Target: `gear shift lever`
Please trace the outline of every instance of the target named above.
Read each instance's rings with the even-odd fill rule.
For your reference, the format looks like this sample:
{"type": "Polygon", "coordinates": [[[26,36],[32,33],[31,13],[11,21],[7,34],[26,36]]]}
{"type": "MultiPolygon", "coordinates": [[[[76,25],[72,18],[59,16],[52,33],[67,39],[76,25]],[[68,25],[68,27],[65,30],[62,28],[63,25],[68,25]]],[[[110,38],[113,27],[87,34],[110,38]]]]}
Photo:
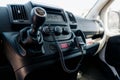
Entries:
{"type": "Polygon", "coordinates": [[[32,9],[31,14],[31,19],[33,24],[30,26],[32,27],[30,33],[32,35],[38,34],[37,33],[38,29],[42,24],[43,26],[43,24],[45,21],[46,16],[46,12],[43,8],[39,7],[36,7],[32,9]]]}
{"type": "Polygon", "coordinates": [[[39,43],[41,38],[40,37],[42,37],[40,31],[39,34],[38,33],[39,37],[38,39],[37,38],[38,36],[37,35],[39,27],[43,25],[45,21],[46,17],[46,15],[47,15],[45,10],[43,8],[39,7],[34,7],[31,11],[31,19],[32,23],[30,29],[29,27],[25,28],[20,31],[20,37],[21,43],[25,45],[28,44],[35,42],[37,41],[35,40],[39,40],[38,41],[39,43]]]}

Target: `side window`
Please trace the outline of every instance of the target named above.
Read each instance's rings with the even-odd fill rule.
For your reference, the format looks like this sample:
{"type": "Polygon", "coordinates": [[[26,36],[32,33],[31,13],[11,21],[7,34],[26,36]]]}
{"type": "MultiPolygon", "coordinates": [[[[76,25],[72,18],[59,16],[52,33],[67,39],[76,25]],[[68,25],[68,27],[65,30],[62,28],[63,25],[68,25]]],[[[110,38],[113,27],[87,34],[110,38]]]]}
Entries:
{"type": "Polygon", "coordinates": [[[120,12],[116,11],[109,11],[108,14],[108,28],[110,32],[119,33],[120,33],[120,12]]]}
{"type": "Polygon", "coordinates": [[[107,21],[108,21],[108,30],[111,32],[109,33],[118,34],[120,33],[120,6],[119,5],[120,1],[119,0],[115,0],[112,4],[109,9],[107,21]]]}

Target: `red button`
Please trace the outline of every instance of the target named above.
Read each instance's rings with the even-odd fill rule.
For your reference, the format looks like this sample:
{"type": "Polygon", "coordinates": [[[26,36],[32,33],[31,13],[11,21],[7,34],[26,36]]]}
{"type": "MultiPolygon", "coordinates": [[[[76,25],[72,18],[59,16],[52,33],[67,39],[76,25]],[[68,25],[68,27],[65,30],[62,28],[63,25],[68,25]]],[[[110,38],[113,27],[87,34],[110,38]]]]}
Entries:
{"type": "Polygon", "coordinates": [[[60,47],[63,48],[68,48],[70,46],[66,43],[62,43],[61,45],[60,43],[60,47]]]}

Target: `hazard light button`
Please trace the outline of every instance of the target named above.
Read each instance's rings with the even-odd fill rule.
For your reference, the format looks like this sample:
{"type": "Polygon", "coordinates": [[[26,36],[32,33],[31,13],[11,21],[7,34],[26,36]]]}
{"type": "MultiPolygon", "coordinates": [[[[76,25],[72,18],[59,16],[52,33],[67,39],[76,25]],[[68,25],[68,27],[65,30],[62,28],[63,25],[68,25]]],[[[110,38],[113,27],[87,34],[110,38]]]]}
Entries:
{"type": "Polygon", "coordinates": [[[67,43],[61,43],[60,46],[62,49],[69,48],[69,44],[67,43]]]}

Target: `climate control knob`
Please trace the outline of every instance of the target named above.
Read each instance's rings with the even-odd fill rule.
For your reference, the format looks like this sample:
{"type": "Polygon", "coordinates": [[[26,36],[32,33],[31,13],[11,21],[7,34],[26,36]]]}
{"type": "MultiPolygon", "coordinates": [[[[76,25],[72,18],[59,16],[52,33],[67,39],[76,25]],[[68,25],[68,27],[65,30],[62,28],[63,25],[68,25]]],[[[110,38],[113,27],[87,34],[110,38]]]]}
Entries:
{"type": "Polygon", "coordinates": [[[48,26],[46,26],[42,28],[42,31],[43,35],[48,36],[49,36],[50,32],[50,30],[48,26]]]}
{"type": "Polygon", "coordinates": [[[66,27],[64,28],[63,29],[62,35],[63,34],[64,35],[68,35],[70,33],[70,29],[66,27]]]}
{"type": "Polygon", "coordinates": [[[54,32],[56,36],[60,36],[58,35],[62,34],[62,28],[60,26],[56,26],[54,29],[54,32]]]}

